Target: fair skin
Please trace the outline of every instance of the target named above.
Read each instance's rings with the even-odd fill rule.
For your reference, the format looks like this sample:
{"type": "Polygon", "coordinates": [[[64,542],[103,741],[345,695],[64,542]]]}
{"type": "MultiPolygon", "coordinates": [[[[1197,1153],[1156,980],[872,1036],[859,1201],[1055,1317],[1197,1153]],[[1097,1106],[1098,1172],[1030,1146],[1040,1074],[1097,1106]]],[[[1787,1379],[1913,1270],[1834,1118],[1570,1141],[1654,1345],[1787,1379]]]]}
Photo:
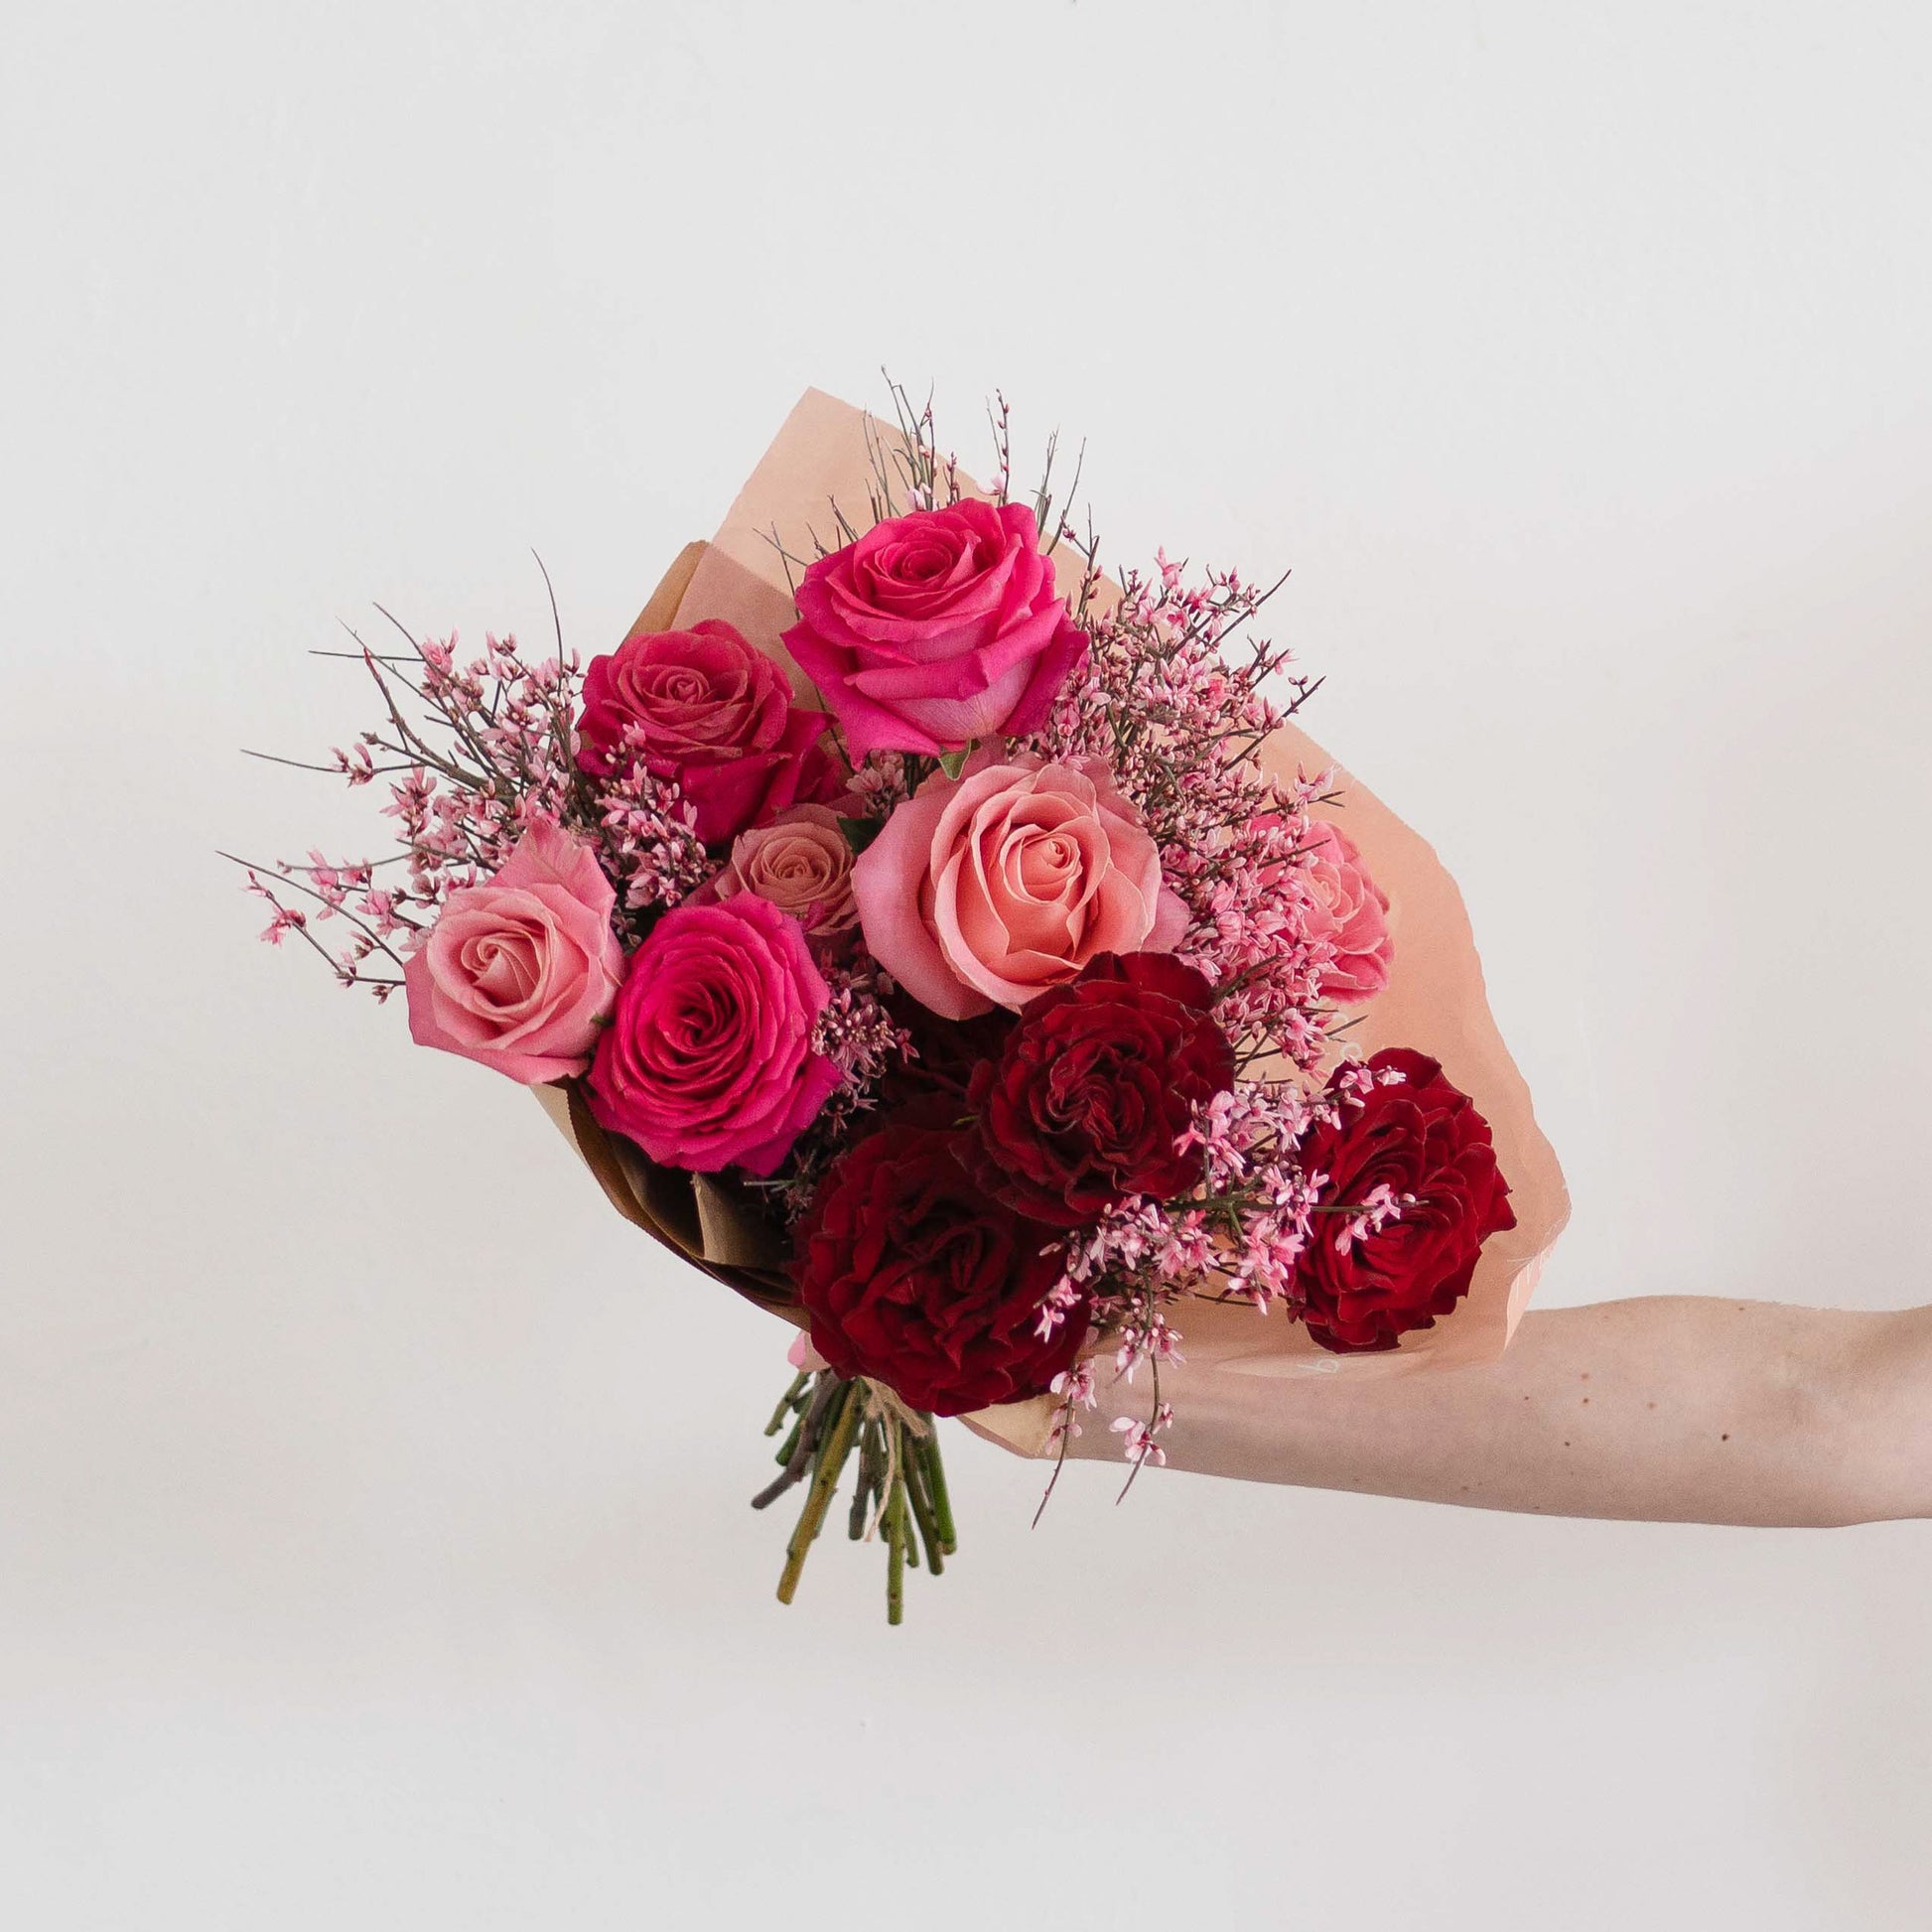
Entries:
{"type": "MultiPolygon", "coordinates": [[[[1222,1364],[1253,1311],[1196,1304],[1182,1363],[1163,1367],[1160,1393],[1178,1413],[1163,1442],[1171,1466],[1214,1475],[1549,1515],[1808,1528],[1932,1516],[1932,1307],[1885,1312],[1817,1310],[1717,1298],[1657,1297],[1528,1312],[1502,1358],[1483,1365],[1384,1379],[1256,1376],[1222,1364]]],[[[1145,1416],[1152,1402],[1145,1368],[1128,1387],[1100,1373],[1101,1411],[1085,1417],[1073,1455],[1120,1460],[1121,1439],[1107,1426],[1116,1415],[1145,1416]]]]}

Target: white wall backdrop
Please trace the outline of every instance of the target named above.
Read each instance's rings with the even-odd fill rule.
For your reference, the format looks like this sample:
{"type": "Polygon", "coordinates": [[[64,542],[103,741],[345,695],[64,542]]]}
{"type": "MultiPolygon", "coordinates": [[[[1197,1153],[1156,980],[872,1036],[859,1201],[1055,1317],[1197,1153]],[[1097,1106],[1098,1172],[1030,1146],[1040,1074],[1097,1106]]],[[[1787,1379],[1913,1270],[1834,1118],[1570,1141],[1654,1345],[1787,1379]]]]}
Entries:
{"type": "Polygon", "coordinates": [[[1441,847],[1468,891],[1501,1018],[1572,1176],[1578,1214],[1544,1290],[1552,1302],[1680,1289],[1885,1306],[1932,1298],[1925,1260],[1932,439],[1932,23],[1911,5],[982,5],[26,3],[0,57],[0,795],[6,815],[0,1365],[0,1915],[20,1928],[1276,1926],[1333,1931],[1913,1928],[1932,1878],[1932,1532],[1917,1524],[1809,1536],[1525,1520],[1152,1477],[1116,1512],[1112,1471],[1076,1469],[1035,1535],[1036,1471],[960,1444],[961,1559],[888,1633],[872,1554],[823,1546],[793,1610],[770,1601],[782,1528],[747,1511],[783,1337],[653,1254],[606,1208],[532,1105],[266,948],[215,850],[361,841],[365,802],[235,755],[243,743],[306,755],[361,722],[351,674],[305,656],[381,599],[422,628],[542,628],[541,551],[580,648],[613,642],[680,541],[707,532],[802,386],[877,401],[879,364],[936,394],[971,457],[982,396],[1002,384],[1026,438],[1077,433],[1111,548],[1295,569],[1279,620],[1328,683],[1313,729],[1441,847]]]}

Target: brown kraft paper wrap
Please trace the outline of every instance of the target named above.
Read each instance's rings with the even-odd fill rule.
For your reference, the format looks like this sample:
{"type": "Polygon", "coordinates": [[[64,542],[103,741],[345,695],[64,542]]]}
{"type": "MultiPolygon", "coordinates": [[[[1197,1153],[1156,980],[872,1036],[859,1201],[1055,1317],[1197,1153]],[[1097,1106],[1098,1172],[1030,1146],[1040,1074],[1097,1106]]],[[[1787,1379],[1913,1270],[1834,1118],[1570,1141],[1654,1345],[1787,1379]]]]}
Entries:
{"type": "MultiPolygon", "coordinates": [[[[1365,1054],[1397,1044],[1429,1052],[1489,1121],[1518,1223],[1486,1242],[1465,1301],[1430,1328],[1410,1332],[1393,1352],[1341,1356],[1322,1350],[1285,1312],[1202,1305],[1174,1311],[1187,1354],[1256,1377],[1383,1377],[1491,1361],[1505,1348],[1570,1210],[1556,1154],[1535,1122],[1527,1086],[1496,1030],[1462,897],[1428,843],[1347,772],[1335,766],[1336,812],[1389,900],[1395,960],[1388,986],[1364,1007],[1349,1036],[1365,1054]]],[[[687,544],[633,625],[632,632],[684,627],[704,618],[723,619],[787,668],[802,697],[817,702],[778,639],[795,615],[774,531],[793,557],[814,555],[814,536],[835,543],[834,501],[853,515],[868,505],[872,468],[867,436],[890,449],[899,442],[897,430],[822,392],[810,389],[796,405],[709,544],[687,544]]],[[[621,1213],[703,1271],[798,1325],[804,1321],[785,1285],[783,1243],[728,1179],[665,1170],[597,1126],[572,1083],[535,1091],[621,1213]]],[[[967,1421],[1027,1454],[1045,1445],[1052,1403],[1044,1397],[981,1412],[967,1421]]],[[[1329,769],[1333,761],[1292,723],[1264,747],[1264,762],[1287,777],[1329,769]]],[[[1077,582],[1079,560],[1061,557],[1061,583],[1077,582]]]]}

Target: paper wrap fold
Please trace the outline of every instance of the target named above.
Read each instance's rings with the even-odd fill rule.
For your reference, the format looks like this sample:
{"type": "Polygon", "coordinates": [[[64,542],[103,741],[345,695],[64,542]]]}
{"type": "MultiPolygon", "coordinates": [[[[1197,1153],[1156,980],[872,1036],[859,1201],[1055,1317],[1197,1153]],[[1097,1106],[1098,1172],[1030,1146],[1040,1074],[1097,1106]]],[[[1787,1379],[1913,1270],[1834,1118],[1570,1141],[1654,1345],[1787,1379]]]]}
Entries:
{"type": "MultiPolygon", "coordinates": [[[[1411,1332],[1394,1351],[1355,1355],[1328,1354],[1283,1313],[1203,1308],[1216,1368],[1261,1376],[1335,1375],[1382,1377],[1493,1360],[1506,1346],[1569,1211],[1568,1194],[1555,1153],[1535,1122],[1528,1090],[1491,1017],[1470,925],[1458,890],[1427,842],[1353,777],[1337,767],[1334,787],[1344,801],[1335,812],[1389,899],[1395,961],[1387,987],[1364,1007],[1350,1037],[1367,1053],[1394,1044],[1432,1053],[1489,1122],[1518,1224],[1486,1242],[1464,1303],[1430,1328],[1411,1332]]],[[[801,696],[817,702],[778,639],[795,615],[774,531],[792,556],[812,556],[814,534],[834,541],[832,505],[865,506],[872,473],[866,413],[813,389],[795,407],[709,544],[687,544],[634,624],[632,634],[722,618],[787,668],[801,696]]],[[[783,1243],[729,1180],[665,1170],[597,1126],[573,1084],[535,1090],[620,1212],[696,1266],[765,1308],[803,1325],[785,1285],[783,1243]]],[[[1024,1452],[1037,1453],[1045,1440],[1051,1402],[1040,1398],[979,1413],[968,1421],[1024,1452]]],[[[1264,762],[1287,777],[1330,768],[1332,761],[1311,738],[1290,724],[1264,748],[1264,762]]],[[[897,432],[872,420],[869,434],[890,447],[897,432]]],[[[1077,581],[1079,560],[1062,558],[1062,583],[1077,581]]],[[[1196,1323],[1181,1310],[1175,1325],[1192,1334],[1196,1323]]]]}

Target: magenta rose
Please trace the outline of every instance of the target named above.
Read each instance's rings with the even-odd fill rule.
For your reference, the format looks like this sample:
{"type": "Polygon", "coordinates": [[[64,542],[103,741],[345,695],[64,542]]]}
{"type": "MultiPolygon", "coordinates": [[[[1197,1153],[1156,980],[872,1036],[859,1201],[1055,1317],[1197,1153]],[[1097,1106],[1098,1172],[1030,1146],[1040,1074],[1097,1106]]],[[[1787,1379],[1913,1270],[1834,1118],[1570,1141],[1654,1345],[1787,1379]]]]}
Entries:
{"type": "Polygon", "coordinates": [[[1330,948],[1331,960],[1321,971],[1320,994],[1340,1006],[1354,1005],[1376,996],[1387,984],[1394,953],[1386,919],[1389,899],[1369,875],[1354,844],[1334,825],[1320,821],[1311,825],[1300,878],[1305,886],[1311,935],[1330,948]]]}
{"type": "Polygon", "coordinates": [[[633,633],[613,653],[594,656],[585,675],[578,763],[595,776],[610,776],[639,759],[655,777],[674,779],[695,811],[697,837],[708,844],[720,842],[798,801],[831,798],[844,782],[823,738],[829,718],[796,704],[784,672],[724,621],[704,620],[688,630],[633,633]]]}
{"type": "Polygon", "coordinates": [[[1062,682],[1086,657],[1087,640],[1056,592],[1053,560],[1041,552],[1035,513],[1026,506],[968,501],[883,520],[855,542],[807,567],[795,594],[800,622],[784,634],[784,642],[840,722],[855,760],[882,749],[935,755],[996,735],[1021,736],[1038,728],[1062,682]]]}
{"type": "Polygon", "coordinates": [[[947,1019],[966,1019],[998,1005],[1017,1010],[1048,988],[1073,979],[1096,954],[1173,951],[1186,925],[1185,907],[1162,882],[1159,851],[1102,763],[1047,763],[1030,753],[1001,760],[983,749],[955,781],[937,773],[896,810],[854,867],[854,888],[867,948],[914,999],[947,1019]]]}
{"type": "Polygon", "coordinates": [[[759,1175],[772,1173],[838,1082],[833,1062],[811,1046],[814,1024],[830,997],[797,923],[760,897],[743,895],[720,904],[687,903],[664,914],[631,958],[610,1025],[599,1041],[586,1088],[591,1112],[602,1126],[634,1141],[654,1162],[707,1173],[737,1163],[759,1175]]]}
{"type": "Polygon", "coordinates": [[[429,934],[403,968],[410,1029],[415,1041],[477,1060],[524,1084],[540,1084],[583,1073],[589,1063],[600,1023],[611,1010],[623,976],[623,954],[611,924],[615,893],[591,849],[546,819],[530,825],[501,869],[487,883],[450,893],[429,934]]]}

